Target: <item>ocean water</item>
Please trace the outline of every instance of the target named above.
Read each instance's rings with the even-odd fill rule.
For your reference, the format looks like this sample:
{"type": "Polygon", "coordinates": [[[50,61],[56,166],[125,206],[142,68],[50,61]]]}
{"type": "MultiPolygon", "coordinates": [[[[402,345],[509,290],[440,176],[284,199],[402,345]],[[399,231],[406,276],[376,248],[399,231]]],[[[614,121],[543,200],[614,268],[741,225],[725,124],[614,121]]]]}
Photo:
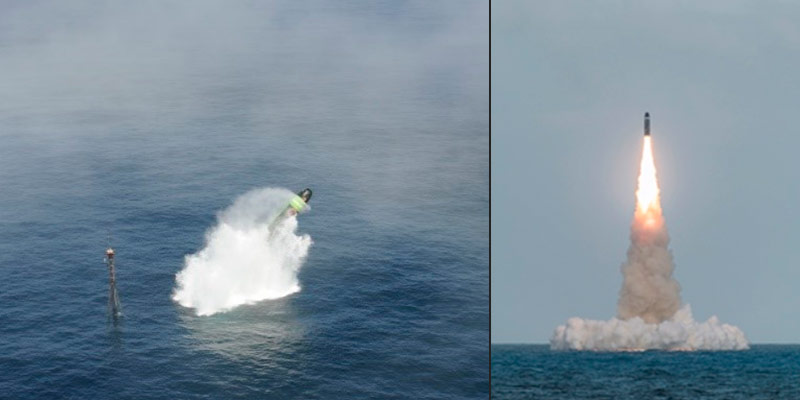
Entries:
{"type": "Polygon", "coordinates": [[[631,352],[595,352],[551,351],[548,345],[492,345],[492,398],[500,399],[800,399],[800,345],[753,345],[748,351],[732,351],[665,352],[661,351],[631,352]]]}
{"type": "Polygon", "coordinates": [[[195,398],[388,398],[447,399],[486,398],[490,393],[489,302],[489,190],[488,5],[483,2],[276,2],[252,3],[210,2],[67,3],[62,2],[10,2],[0,7],[0,218],[0,398],[188,399],[195,398]],[[297,231],[314,241],[296,277],[301,290],[285,297],[239,306],[228,312],[201,317],[171,299],[185,257],[200,250],[219,213],[245,192],[264,187],[314,190],[310,212],[299,217],[297,231]],[[109,240],[117,252],[117,285],[124,315],[116,324],[107,317],[108,271],[102,259],[109,240]]]}

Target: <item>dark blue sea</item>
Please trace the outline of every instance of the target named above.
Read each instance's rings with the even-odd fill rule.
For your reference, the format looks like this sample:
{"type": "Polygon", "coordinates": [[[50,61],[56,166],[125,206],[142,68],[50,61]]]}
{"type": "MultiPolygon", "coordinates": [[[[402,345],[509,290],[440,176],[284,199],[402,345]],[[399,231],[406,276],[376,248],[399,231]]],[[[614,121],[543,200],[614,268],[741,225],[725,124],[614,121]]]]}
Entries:
{"type": "Polygon", "coordinates": [[[634,352],[597,352],[551,351],[548,345],[492,345],[492,399],[522,399],[800,399],[800,345],[754,345],[746,351],[724,351],[672,352],[656,351],[634,352]]]}
{"type": "Polygon", "coordinates": [[[386,398],[449,399],[487,398],[490,393],[489,296],[489,143],[488,2],[134,2],[8,2],[0,6],[0,326],[0,398],[143,399],[244,398],[307,399],[386,398]],[[299,217],[298,231],[314,240],[297,275],[300,291],[279,299],[260,301],[202,318],[171,299],[185,256],[200,250],[219,213],[245,192],[264,187],[314,190],[311,211],[299,217]],[[124,315],[116,322],[107,315],[108,271],[102,257],[109,242],[116,250],[117,285],[124,315]]]}

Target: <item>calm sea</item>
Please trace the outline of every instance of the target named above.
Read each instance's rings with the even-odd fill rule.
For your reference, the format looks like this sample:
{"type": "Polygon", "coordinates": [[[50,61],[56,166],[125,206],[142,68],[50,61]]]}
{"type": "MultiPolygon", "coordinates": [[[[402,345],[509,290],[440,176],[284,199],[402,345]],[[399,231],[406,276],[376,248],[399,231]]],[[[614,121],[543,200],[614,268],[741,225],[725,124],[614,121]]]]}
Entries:
{"type": "Polygon", "coordinates": [[[635,352],[595,352],[551,351],[548,345],[492,345],[492,398],[498,399],[800,399],[800,345],[753,345],[750,350],[741,351],[695,352],[671,352],[657,351],[635,352]]]}

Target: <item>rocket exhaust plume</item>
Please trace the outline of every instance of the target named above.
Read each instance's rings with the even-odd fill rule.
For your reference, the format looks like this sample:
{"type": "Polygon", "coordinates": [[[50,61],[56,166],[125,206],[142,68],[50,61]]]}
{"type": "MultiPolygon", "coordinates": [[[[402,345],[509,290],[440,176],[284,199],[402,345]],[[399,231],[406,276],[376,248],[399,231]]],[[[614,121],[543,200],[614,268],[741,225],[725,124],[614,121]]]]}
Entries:
{"type": "Polygon", "coordinates": [[[674,265],[672,255],[668,248],[669,238],[662,214],[655,166],[652,151],[651,136],[645,136],[636,196],[636,208],[631,229],[631,242],[627,255],[627,261],[621,266],[624,279],[618,303],[618,316],[624,320],[639,316],[647,323],[659,323],[672,317],[680,306],[680,286],[672,276],[674,265]]]}
{"type": "Polygon", "coordinates": [[[623,283],[619,295],[617,317],[607,321],[586,320],[579,318],[572,318],[564,325],[557,327],[551,339],[551,348],[563,350],[637,350],[652,349],[675,350],[739,350],[748,348],[748,343],[743,333],[737,327],[720,323],[715,315],[702,324],[694,321],[689,304],[681,306],[680,285],[672,276],[674,269],[673,257],[669,248],[669,236],[662,213],[651,137],[649,129],[649,114],[645,114],[645,131],[642,156],[636,193],[636,206],[630,234],[631,241],[627,254],[627,260],[622,264],[623,283]]]}

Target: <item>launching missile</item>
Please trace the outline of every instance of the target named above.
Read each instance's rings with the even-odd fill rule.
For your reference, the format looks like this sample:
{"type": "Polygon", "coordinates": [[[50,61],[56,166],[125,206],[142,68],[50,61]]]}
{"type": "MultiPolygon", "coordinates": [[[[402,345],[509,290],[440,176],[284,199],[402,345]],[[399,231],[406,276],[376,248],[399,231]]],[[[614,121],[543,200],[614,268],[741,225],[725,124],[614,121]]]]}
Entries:
{"type": "Polygon", "coordinates": [[[644,116],[644,135],[646,136],[650,136],[650,119],[649,112],[646,112],[644,116]]]}
{"type": "Polygon", "coordinates": [[[272,221],[268,226],[270,233],[270,239],[275,231],[275,227],[281,222],[287,218],[296,215],[300,212],[308,209],[307,203],[309,202],[312,195],[311,189],[307,188],[293,196],[286,207],[279,213],[273,217],[272,221]]]}

